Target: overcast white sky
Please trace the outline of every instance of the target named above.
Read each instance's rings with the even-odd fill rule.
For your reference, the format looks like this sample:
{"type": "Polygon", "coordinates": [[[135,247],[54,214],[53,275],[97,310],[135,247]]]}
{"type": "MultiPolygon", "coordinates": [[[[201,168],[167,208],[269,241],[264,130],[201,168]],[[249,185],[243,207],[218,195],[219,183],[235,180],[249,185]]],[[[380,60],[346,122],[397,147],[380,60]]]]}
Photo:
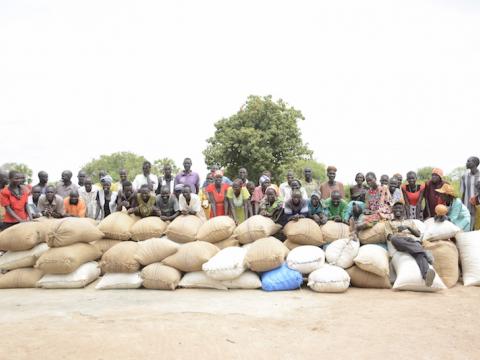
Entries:
{"type": "Polygon", "coordinates": [[[185,155],[193,158],[193,169],[205,174],[202,151],[206,146],[206,139],[213,134],[215,121],[235,113],[250,94],[280,97],[304,113],[306,119],[301,125],[303,136],[320,162],[337,165],[339,181],[352,182],[356,171],[394,174],[429,165],[441,167],[447,172],[464,163],[468,155],[479,155],[480,81],[480,4],[476,0],[428,1],[278,1],[41,1],[1,0],[0,5],[0,162],[24,162],[37,171],[43,169],[49,171],[51,180],[58,179],[63,168],[77,171],[85,163],[98,155],[120,151],[133,151],[152,160],[170,156],[180,165],[185,155]]]}

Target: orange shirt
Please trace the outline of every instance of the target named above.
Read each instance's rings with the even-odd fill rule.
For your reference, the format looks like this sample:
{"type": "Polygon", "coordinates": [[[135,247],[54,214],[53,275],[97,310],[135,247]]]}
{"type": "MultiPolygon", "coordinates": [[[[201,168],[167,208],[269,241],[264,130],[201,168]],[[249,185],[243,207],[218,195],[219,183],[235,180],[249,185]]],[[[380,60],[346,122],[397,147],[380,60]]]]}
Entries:
{"type": "Polygon", "coordinates": [[[86,211],[86,206],[84,201],[81,197],[76,205],[74,205],[70,204],[70,197],[68,197],[64,199],[64,206],[65,214],[77,217],[85,217],[86,211]]]}

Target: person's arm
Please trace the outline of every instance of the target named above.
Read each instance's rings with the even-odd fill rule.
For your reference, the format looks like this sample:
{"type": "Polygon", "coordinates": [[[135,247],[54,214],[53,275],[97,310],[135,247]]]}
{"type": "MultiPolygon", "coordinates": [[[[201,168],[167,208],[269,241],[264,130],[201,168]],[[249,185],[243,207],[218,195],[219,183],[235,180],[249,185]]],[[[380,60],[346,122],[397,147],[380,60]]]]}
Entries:
{"type": "Polygon", "coordinates": [[[195,185],[196,189],[196,194],[198,194],[200,190],[200,178],[198,174],[197,175],[197,180],[195,185]]]}
{"type": "Polygon", "coordinates": [[[11,216],[17,220],[19,222],[25,222],[25,220],[21,219],[15,212],[11,207],[10,205],[6,205],[5,208],[6,212],[11,216]]]}
{"type": "Polygon", "coordinates": [[[231,216],[237,225],[238,221],[236,215],[235,207],[234,206],[233,199],[229,198],[228,199],[229,205],[230,211],[231,209],[230,214],[231,216]]]}
{"type": "Polygon", "coordinates": [[[213,194],[211,192],[207,192],[208,199],[210,204],[212,215],[213,213],[213,217],[216,217],[216,202],[215,202],[213,194]]]}
{"type": "Polygon", "coordinates": [[[243,206],[245,217],[245,219],[249,218],[250,213],[249,212],[249,200],[245,200],[244,198],[243,202],[243,206]]]}
{"type": "Polygon", "coordinates": [[[100,198],[99,196],[99,192],[97,192],[96,199],[97,205],[96,210],[95,219],[96,221],[99,217],[101,209],[100,198]]]}
{"type": "Polygon", "coordinates": [[[466,188],[465,183],[465,174],[461,176],[460,183],[460,189],[461,199],[462,203],[464,203],[465,193],[466,188]]]}
{"type": "Polygon", "coordinates": [[[83,199],[79,199],[79,217],[84,218],[86,215],[86,205],[83,199]]]}

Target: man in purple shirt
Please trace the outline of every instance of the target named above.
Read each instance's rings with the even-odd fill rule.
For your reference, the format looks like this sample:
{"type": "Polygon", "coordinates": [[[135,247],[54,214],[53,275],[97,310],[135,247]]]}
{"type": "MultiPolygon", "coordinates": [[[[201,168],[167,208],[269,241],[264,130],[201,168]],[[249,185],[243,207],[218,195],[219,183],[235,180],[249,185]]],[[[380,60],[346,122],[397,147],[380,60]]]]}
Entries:
{"type": "Polygon", "coordinates": [[[191,158],[185,158],[183,162],[184,170],[177,174],[174,183],[175,187],[178,184],[189,185],[193,193],[198,194],[200,187],[200,180],[199,175],[191,170],[192,162],[191,158]]]}

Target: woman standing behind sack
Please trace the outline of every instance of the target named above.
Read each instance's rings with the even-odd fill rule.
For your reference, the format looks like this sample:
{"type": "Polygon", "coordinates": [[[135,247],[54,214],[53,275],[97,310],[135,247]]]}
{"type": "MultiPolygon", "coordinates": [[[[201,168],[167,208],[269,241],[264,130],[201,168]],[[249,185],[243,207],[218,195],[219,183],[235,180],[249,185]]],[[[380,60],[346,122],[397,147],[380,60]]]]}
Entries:
{"type": "Polygon", "coordinates": [[[369,189],[366,195],[364,212],[365,218],[364,222],[367,227],[373,226],[374,225],[381,220],[387,220],[392,218],[392,212],[390,204],[391,198],[389,190],[386,186],[379,186],[376,181],[376,175],[372,172],[366,173],[366,179],[369,189]]]}
{"type": "Polygon", "coordinates": [[[113,180],[111,176],[107,175],[101,178],[102,189],[98,191],[97,196],[97,211],[95,219],[101,220],[103,219],[112,213],[116,211],[117,192],[112,192],[110,189],[113,180]]]}
{"type": "Polygon", "coordinates": [[[422,184],[417,184],[417,174],[413,171],[409,171],[406,176],[407,182],[401,186],[403,192],[405,203],[407,218],[411,219],[415,219],[422,220],[423,218],[422,210],[421,208],[424,195],[425,186],[422,184]]]}
{"type": "Polygon", "coordinates": [[[441,188],[445,184],[449,184],[442,179],[444,172],[438,168],[433,168],[431,178],[425,185],[425,189],[424,194],[426,206],[425,206],[423,219],[426,219],[435,216],[435,207],[440,204],[444,204],[439,194],[436,190],[441,188]]]}
{"type": "Polygon", "coordinates": [[[3,223],[0,223],[0,231],[18,223],[28,221],[29,217],[27,213],[27,203],[29,194],[26,187],[21,187],[22,178],[22,174],[16,171],[9,171],[9,185],[0,191],[0,203],[5,209],[5,213],[3,223]]]}
{"type": "Polygon", "coordinates": [[[237,225],[241,224],[244,221],[249,217],[249,201],[250,195],[248,191],[245,187],[241,187],[243,183],[241,179],[236,179],[231,186],[227,191],[226,195],[229,202],[230,208],[230,213],[233,219],[237,225]]]}
{"type": "Polygon", "coordinates": [[[227,214],[228,206],[228,200],[226,195],[229,185],[223,182],[223,172],[217,169],[214,174],[214,182],[208,185],[205,189],[205,191],[207,194],[211,209],[210,212],[210,218],[218,216],[223,216],[227,214]]]}
{"type": "Polygon", "coordinates": [[[451,222],[458,226],[458,227],[464,231],[470,231],[470,226],[471,216],[469,211],[467,207],[463,204],[459,198],[457,198],[455,192],[453,188],[450,184],[444,184],[440,189],[436,189],[436,192],[439,193],[442,200],[448,208],[448,212],[447,214],[451,222]]]}

